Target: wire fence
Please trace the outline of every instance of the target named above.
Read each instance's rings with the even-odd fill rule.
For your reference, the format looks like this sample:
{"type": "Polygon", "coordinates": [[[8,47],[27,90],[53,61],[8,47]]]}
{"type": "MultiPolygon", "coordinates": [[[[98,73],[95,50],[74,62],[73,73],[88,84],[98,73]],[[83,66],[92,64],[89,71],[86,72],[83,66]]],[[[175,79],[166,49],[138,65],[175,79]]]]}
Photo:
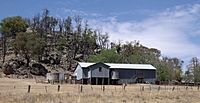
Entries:
{"type": "Polygon", "coordinates": [[[175,92],[190,91],[194,91],[198,92],[200,88],[199,86],[187,86],[169,85],[150,85],[142,84],[124,85],[88,85],[70,84],[64,84],[62,85],[58,84],[54,85],[48,84],[43,84],[27,85],[21,84],[23,85],[0,85],[0,93],[8,92],[21,93],[109,93],[107,92],[118,93],[124,92],[127,93],[150,93],[169,92],[175,92]]]}

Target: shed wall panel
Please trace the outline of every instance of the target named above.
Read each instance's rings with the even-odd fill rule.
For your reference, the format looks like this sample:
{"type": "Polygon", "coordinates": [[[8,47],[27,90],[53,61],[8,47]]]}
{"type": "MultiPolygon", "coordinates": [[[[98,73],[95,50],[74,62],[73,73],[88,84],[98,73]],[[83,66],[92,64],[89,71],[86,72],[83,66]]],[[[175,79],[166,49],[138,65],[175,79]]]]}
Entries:
{"type": "Polygon", "coordinates": [[[120,69],[116,70],[119,72],[119,78],[122,79],[133,79],[138,77],[149,78],[156,78],[156,71],[154,70],[136,70],[130,69],[132,70],[128,69],[120,69]]]}
{"type": "Polygon", "coordinates": [[[94,77],[108,78],[109,78],[109,68],[107,66],[99,64],[95,65],[91,67],[90,68],[91,72],[90,70],[91,73],[91,76],[94,77]],[[98,70],[101,68],[101,71],[98,70]]]}
{"type": "Polygon", "coordinates": [[[81,66],[79,64],[76,68],[75,72],[73,73],[77,76],[76,77],[77,80],[81,80],[83,77],[83,71],[81,66]]]}
{"type": "Polygon", "coordinates": [[[90,71],[89,68],[83,68],[83,78],[89,78],[90,73],[88,72],[90,71]]]}

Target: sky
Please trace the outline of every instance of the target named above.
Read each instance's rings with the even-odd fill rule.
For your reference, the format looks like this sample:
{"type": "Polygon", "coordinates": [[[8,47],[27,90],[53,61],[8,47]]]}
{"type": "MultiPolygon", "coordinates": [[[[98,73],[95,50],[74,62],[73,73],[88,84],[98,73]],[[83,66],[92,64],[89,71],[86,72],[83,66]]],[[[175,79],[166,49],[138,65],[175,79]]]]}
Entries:
{"type": "Polygon", "coordinates": [[[40,12],[44,9],[49,9],[51,15],[61,18],[65,18],[68,16],[81,15],[84,19],[88,20],[90,27],[103,31],[108,33],[110,37],[110,41],[116,42],[120,40],[125,43],[127,41],[132,41],[136,40],[141,42],[140,43],[148,47],[156,48],[160,50],[163,56],[177,57],[185,61],[185,66],[189,61],[192,57],[196,57],[200,58],[200,0],[0,0],[0,20],[6,17],[19,15],[25,17],[32,17],[40,12]]]}

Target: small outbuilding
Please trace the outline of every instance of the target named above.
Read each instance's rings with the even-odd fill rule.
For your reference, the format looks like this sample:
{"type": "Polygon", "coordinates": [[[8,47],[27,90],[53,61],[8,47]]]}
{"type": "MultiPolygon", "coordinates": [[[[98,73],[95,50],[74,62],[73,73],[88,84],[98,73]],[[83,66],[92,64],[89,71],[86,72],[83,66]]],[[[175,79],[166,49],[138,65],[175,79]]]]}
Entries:
{"type": "Polygon", "coordinates": [[[133,83],[142,82],[155,83],[156,77],[156,68],[149,64],[124,64],[108,63],[104,63],[100,62],[96,63],[89,63],[79,62],[76,67],[74,74],[76,77],[76,81],[79,81],[84,84],[90,84],[97,85],[102,84],[106,85],[111,84],[121,84],[126,83],[130,84],[133,83]]]}
{"type": "Polygon", "coordinates": [[[46,76],[46,78],[48,82],[53,84],[53,83],[57,82],[55,83],[63,83],[65,79],[65,74],[63,73],[47,73],[46,76]]]}

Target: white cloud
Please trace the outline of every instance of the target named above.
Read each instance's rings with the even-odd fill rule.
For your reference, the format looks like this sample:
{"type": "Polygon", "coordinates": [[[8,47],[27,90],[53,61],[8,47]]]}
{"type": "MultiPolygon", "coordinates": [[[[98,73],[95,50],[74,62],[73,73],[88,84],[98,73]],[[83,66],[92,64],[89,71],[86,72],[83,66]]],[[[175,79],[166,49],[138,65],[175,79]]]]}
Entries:
{"type": "Polygon", "coordinates": [[[103,30],[101,31],[107,32],[109,33],[111,41],[123,40],[124,41],[130,41],[139,40],[141,44],[146,45],[146,46],[156,48],[162,51],[162,54],[173,57],[177,57],[182,59],[188,61],[188,58],[191,58],[195,56],[200,57],[200,44],[197,44],[193,42],[188,38],[195,37],[196,37],[200,39],[198,32],[199,33],[200,28],[197,27],[200,17],[200,5],[198,4],[194,4],[196,5],[177,6],[173,8],[169,8],[162,12],[158,13],[151,17],[142,21],[138,22],[131,22],[133,21],[125,22],[119,22],[115,17],[103,20],[96,20],[98,19],[89,20],[90,25],[96,28],[99,28],[103,30]]]}
{"type": "Polygon", "coordinates": [[[98,13],[93,13],[89,12],[91,13],[84,11],[78,10],[66,8],[61,8],[61,12],[62,10],[63,12],[68,14],[69,15],[79,15],[85,17],[100,17],[103,15],[98,13]]]}

